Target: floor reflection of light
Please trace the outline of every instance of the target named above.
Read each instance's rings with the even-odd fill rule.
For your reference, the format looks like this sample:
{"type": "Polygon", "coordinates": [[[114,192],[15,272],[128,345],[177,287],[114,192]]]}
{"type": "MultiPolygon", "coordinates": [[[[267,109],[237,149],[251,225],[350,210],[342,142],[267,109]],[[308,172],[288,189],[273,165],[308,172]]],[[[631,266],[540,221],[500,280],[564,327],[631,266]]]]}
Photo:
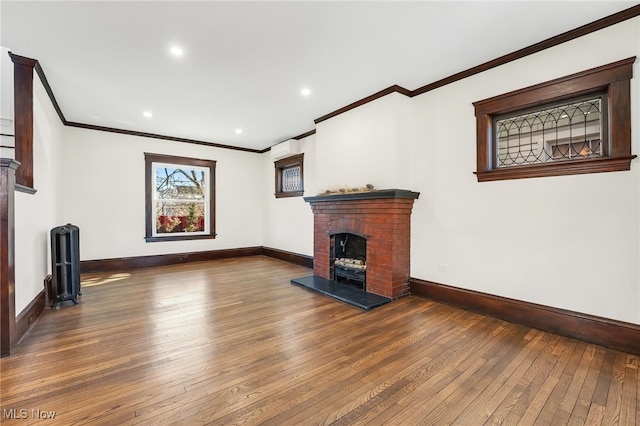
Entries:
{"type": "Polygon", "coordinates": [[[114,282],[123,280],[128,278],[132,275],[128,273],[117,273],[106,276],[108,277],[101,276],[90,278],[83,278],[81,285],[83,287],[90,287],[102,285],[114,282]]]}

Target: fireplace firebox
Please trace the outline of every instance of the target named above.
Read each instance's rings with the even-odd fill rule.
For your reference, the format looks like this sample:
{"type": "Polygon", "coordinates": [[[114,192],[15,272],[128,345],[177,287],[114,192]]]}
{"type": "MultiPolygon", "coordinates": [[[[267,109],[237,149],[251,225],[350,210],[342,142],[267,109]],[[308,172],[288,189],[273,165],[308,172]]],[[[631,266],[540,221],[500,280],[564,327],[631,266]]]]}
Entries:
{"type": "Polygon", "coordinates": [[[366,238],[350,233],[339,233],[331,236],[330,247],[331,254],[329,267],[331,279],[337,282],[354,285],[366,291],[366,255],[367,251],[366,238]]]}

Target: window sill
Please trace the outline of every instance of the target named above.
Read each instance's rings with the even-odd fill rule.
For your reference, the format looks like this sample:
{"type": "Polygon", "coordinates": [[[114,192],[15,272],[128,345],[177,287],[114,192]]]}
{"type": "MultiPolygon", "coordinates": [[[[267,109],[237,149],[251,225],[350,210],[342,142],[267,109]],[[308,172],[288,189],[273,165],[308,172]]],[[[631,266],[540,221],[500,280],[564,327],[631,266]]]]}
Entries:
{"type": "Polygon", "coordinates": [[[154,242],[177,241],[199,240],[206,239],[215,239],[217,234],[208,234],[206,235],[180,235],[160,237],[154,236],[156,237],[145,237],[145,242],[154,242]]]}
{"type": "Polygon", "coordinates": [[[295,197],[299,197],[303,196],[303,191],[297,191],[295,192],[279,192],[275,193],[275,198],[280,198],[295,197]]]}
{"type": "Polygon", "coordinates": [[[597,173],[630,170],[631,161],[637,156],[635,155],[621,157],[578,160],[525,166],[510,167],[480,172],[474,172],[477,176],[478,182],[542,177],[597,173]]]}

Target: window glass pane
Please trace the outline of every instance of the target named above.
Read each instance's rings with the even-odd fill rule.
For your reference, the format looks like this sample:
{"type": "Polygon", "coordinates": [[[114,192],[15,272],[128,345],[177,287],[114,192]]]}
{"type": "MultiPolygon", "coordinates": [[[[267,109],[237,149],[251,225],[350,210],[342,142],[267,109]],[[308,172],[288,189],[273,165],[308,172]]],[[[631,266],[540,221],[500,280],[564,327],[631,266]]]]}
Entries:
{"type": "Polygon", "coordinates": [[[156,199],[178,199],[203,200],[206,198],[205,175],[205,170],[194,168],[176,168],[169,165],[157,165],[155,169],[156,185],[156,199]]]}
{"type": "Polygon", "coordinates": [[[602,145],[603,136],[602,122],[603,96],[569,103],[519,115],[496,120],[495,124],[496,134],[496,157],[497,167],[506,167],[603,156],[602,145]]]}
{"type": "Polygon", "coordinates": [[[300,165],[296,165],[291,167],[283,168],[282,173],[282,191],[285,192],[301,191],[302,189],[301,169],[300,165]]]}
{"type": "Polygon", "coordinates": [[[156,233],[161,234],[165,234],[183,232],[205,232],[205,202],[187,202],[158,200],[155,202],[156,218],[156,233]]]}
{"type": "Polygon", "coordinates": [[[208,172],[205,168],[178,165],[154,163],[155,179],[154,205],[156,222],[155,227],[155,235],[163,235],[181,233],[204,233],[206,229],[208,190],[206,186],[208,172]]]}

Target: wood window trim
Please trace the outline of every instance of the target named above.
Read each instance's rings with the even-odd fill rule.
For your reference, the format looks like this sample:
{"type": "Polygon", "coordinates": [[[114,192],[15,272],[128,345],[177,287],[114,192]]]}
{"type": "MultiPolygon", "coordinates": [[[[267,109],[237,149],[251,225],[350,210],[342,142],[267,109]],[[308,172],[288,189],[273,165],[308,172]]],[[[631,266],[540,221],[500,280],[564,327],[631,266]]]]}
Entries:
{"type": "Polygon", "coordinates": [[[472,103],[475,107],[477,139],[477,182],[513,179],[620,171],[629,170],[631,162],[637,156],[631,154],[631,114],[630,81],[633,76],[633,67],[636,57],[626,59],[490,98],[472,103]],[[542,106],[580,96],[600,92],[607,93],[609,105],[609,157],[603,158],[565,161],[561,162],[509,167],[497,169],[493,167],[494,156],[493,135],[493,117],[542,106]]]}
{"type": "Polygon", "coordinates": [[[299,197],[303,196],[304,190],[304,153],[302,153],[274,161],[275,171],[275,198],[299,197]],[[300,165],[300,171],[302,178],[301,184],[302,188],[300,191],[282,192],[282,172],[284,168],[300,165]]]}
{"type": "Polygon", "coordinates": [[[145,158],[145,242],[182,241],[189,240],[214,239],[217,235],[215,231],[215,173],[216,161],[150,153],[144,153],[145,158]],[[183,234],[159,237],[153,235],[153,227],[155,223],[155,218],[153,206],[153,177],[152,179],[153,165],[156,162],[178,164],[208,168],[209,172],[210,197],[209,202],[209,233],[196,235],[183,234]]]}

